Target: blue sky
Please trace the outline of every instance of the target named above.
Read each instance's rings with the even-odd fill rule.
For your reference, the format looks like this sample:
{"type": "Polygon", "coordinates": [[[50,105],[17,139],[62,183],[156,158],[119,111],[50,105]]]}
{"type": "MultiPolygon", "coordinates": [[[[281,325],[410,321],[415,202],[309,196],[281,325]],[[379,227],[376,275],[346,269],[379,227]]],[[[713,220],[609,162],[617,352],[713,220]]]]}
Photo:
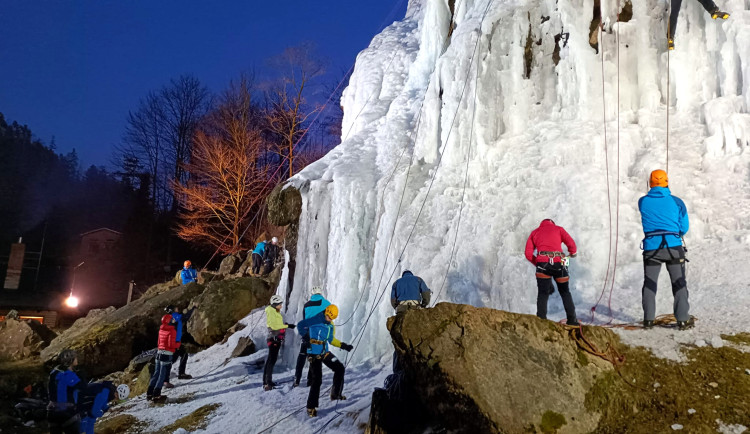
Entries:
{"type": "Polygon", "coordinates": [[[136,108],[140,98],[182,74],[193,74],[213,91],[219,91],[243,71],[262,70],[267,59],[287,47],[310,41],[316,44],[321,55],[329,60],[331,74],[340,74],[351,66],[358,52],[365,48],[382,26],[404,17],[406,0],[328,0],[313,2],[292,0],[273,2],[242,0],[192,1],[131,0],[127,1],[35,1],[11,0],[3,4],[0,16],[0,110],[7,119],[28,125],[37,138],[48,144],[54,135],[58,152],[77,150],[82,166],[109,164],[113,146],[119,143],[124,129],[127,112],[136,108]]]}

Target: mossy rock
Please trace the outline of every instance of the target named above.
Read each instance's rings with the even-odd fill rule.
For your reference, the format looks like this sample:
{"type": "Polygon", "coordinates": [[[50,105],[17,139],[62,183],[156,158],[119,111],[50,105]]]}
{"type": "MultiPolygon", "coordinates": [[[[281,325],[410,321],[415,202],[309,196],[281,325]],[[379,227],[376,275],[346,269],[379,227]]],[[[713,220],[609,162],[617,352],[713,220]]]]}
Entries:
{"type": "Polygon", "coordinates": [[[298,189],[289,184],[280,184],[274,188],[268,197],[267,201],[269,222],[273,225],[278,226],[286,226],[290,224],[297,223],[301,214],[302,206],[302,196],[298,189]]]}
{"type": "Polygon", "coordinates": [[[269,299],[274,293],[278,284],[280,270],[277,269],[266,278],[244,277],[209,282],[205,292],[195,299],[199,307],[193,314],[187,326],[189,332],[200,345],[208,346],[220,342],[228,329],[254,309],[268,304],[269,299]]]}

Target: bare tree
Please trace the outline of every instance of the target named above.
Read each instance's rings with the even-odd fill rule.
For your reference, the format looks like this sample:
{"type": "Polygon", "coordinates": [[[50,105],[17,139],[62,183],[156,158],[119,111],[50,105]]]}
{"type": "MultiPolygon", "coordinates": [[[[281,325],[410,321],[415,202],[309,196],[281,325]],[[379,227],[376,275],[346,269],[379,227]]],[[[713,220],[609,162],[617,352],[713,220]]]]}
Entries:
{"type": "Polygon", "coordinates": [[[151,92],[139,102],[138,109],[128,114],[123,144],[118,150],[120,161],[141,166],[149,175],[151,186],[151,197],[156,209],[167,210],[175,210],[176,205],[171,184],[174,180],[185,181],[183,165],[189,159],[193,133],[199,120],[206,114],[210,107],[210,95],[206,87],[201,84],[198,79],[190,76],[181,76],[159,90],[151,92]]]}
{"type": "Polygon", "coordinates": [[[280,163],[287,159],[289,170],[289,177],[293,176],[295,167],[294,160],[295,156],[294,147],[306,133],[308,126],[307,122],[321,107],[309,107],[306,98],[310,90],[311,81],[325,72],[323,62],[314,55],[315,48],[310,44],[304,44],[299,46],[286,48],[283,53],[271,59],[270,64],[279,70],[282,76],[281,82],[267,95],[268,105],[266,112],[266,121],[272,134],[271,152],[278,155],[280,163]]]}
{"type": "Polygon", "coordinates": [[[195,135],[190,162],[182,165],[189,176],[187,182],[174,182],[173,187],[180,204],[178,234],[181,238],[218,249],[224,253],[231,253],[241,249],[241,237],[252,211],[260,209],[263,201],[261,196],[271,191],[266,187],[269,168],[261,157],[265,151],[262,133],[263,115],[259,107],[252,101],[252,83],[246,78],[233,82],[221,98],[220,102],[199,127],[195,135]]]}

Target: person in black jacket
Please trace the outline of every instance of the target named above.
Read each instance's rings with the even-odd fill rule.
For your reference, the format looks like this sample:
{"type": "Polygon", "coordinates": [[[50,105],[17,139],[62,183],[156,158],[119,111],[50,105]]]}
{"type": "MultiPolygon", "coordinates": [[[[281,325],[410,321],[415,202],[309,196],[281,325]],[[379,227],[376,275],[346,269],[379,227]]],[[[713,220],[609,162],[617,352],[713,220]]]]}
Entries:
{"type": "MultiPolygon", "coordinates": [[[[682,0],[671,0],[671,11],[669,20],[668,45],[669,50],[674,50],[674,40],[678,18],[681,6],[682,0]]],[[[706,11],[709,13],[714,20],[720,18],[725,20],[729,18],[730,14],[720,10],[713,0],[698,0],[706,11]]]]}
{"type": "Polygon", "coordinates": [[[264,266],[263,275],[270,273],[274,269],[281,250],[280,246],[278,246],[278,237],[273,237],[270,244],[266,244],[264,254],[263,253],[264,266]]]}

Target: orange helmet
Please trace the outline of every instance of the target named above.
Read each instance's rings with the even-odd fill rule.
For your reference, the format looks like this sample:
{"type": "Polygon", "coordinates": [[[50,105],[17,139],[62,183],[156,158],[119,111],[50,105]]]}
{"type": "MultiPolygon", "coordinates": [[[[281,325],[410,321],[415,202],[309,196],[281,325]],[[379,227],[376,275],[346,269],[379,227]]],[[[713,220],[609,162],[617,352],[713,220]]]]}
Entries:
{"type": "Polygon", "coordinates": [[[191,262],[190,260],[186,260],[185,262],[184,260],[184,266],[185,268],[189,268],[191,266],[191,262]]]}
{"type": "Polygon", "coordinates": [[[325,315],[331,319],[332,320],[337,318],[338,316],[338,308],[336,305],[330,304],[332,305],[327,306],[325,310],[325,315]]]}
{"type": "Polygon", "coordinates": [[[668,187],[668,180],[667,173],[660,169],[658,169],[651,172],[650,179],[650,184],[649,182],[650,187],[668,187]]]}

